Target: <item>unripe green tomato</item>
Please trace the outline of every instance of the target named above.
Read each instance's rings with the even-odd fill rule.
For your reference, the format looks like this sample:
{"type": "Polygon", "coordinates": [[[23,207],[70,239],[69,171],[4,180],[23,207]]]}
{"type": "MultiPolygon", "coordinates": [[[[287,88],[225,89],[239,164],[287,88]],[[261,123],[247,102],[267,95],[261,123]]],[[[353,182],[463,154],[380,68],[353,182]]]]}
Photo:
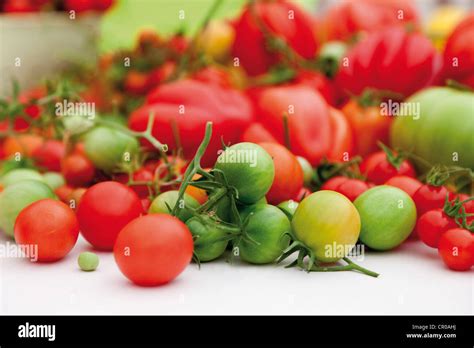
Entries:
{"type": "Polygon", "coordinates": [[[226,249],[228,242],[227,240],[223,241],[218,241],[223,238],[227,236],[227,234],[215,224],[204,224],[199,217],[193,217],[186,221],[186,224],[195,239],[194,240],[194,253],[198,256],[199,261],[204,262],[211,261],[221,256],[226,249]]]}
{"type": "Polygon", "coordinates": [[[99,264],[99,258],[96,253],[88,252],[84,252],[79,255],[78,260],[78,264],[81,270],[86,271],[95,271],[97,268],[99,264]]]}
{"type": "Polygon", "coordinates": [[[281,202],[277,207],[283,211],[290,221],[291,221],[296,210],[299,204],[298,202],[291,200],[286,200],[288,201],[281,202]]]}
{"type": "Polygon", "coordinates": [[[53,172],[48,172],[43,174],[43,177],[46,184],[53,190],[55,190],[60,187],[66,184],[64,177],[59,173],[53,172]]]}
{"type": "Polygon", "coordinates": [[[14,169],[8,172],[0,178],[0,182],[3,187],[6,187],[12,184],[26,180],[36,180],[45,183],[45,179],[37,170],[25,168],[17,168],[19,169],[14,169]]]}
{"type": "Polygon", "coordinates": [[[360,215],[362,227],[361,226],[360,240],[369,247],[376,250],[389,250],[394,248],[401,244],[411,233],[415,225],[417,217],[416,208],[415,204],[409,195],[403,191],[395,187],[382,185],[369,189],[357,198],[354,203],[360,215]]]}
{"type": "MultiPolygon", "coordinates": [[[[151,204],[148,212],[151,214],[156,213],[160,213],[171,214],[169,208],[172,210],[176,204],[179,196],[179,192],[175,190],[164,192],[159,195],[155,198],[151,204]]],[[[200,206],[198,202],[191,196],[185,193],[183,197],[182,203],[178,205],[178,212],[177,216],[180,220],[184,222],[191,218],[192,214],[183,208],[189,208],[196,209],[200,206]]]]}

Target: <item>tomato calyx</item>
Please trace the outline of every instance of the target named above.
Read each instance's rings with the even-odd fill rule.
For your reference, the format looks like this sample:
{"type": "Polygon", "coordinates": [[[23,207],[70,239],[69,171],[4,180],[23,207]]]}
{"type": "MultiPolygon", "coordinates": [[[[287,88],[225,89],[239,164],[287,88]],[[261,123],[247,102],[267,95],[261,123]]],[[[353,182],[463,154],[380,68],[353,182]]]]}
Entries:
{"type": "Polygon", "coordinates": [[[315,168],[313,176],[310,185],[313,191],[320,189],[323,184],[330,179],[336,176],[345,176],[349,178],[354,178],[363,180],[365,178],[359,173],[358,166],[360,162],[361,164],[362,158],[359,156],[357,156],[345,162],[330,162],[324,159],[319,166],[315,168]]]}
{"type": "Polygon", "coordinates": [[[338,265],[332,266],[326,265],[317,261],[313,250],[295,237],[293,233],[287,232],[285,235],[289,236],[292,242],[283,252],[281,256],[277,259],[277,263],[280,263],[295,253],[298,253],[297,259],[285,266],[285,268],[298,267],[308,272],[327,272],[350,271],[357,271],[363,274],[373,277],[379,277],[378,273],[372,271],[362,267],[352,261],[347,257],[341,258],[347,265],[338,265]],[[308,258],[307,262],[304,261],[308,258]]]}
{"type": "Polygon", "coordinates": [[[406,158],[406,156],[405,155],[401,153],[397,153],[391,149],[381,142],[378,142],[379,147],[383,150],[386,155],[386,158],[388,162],[389,163],[397,170],[399,170],[401,165],[406,158]]]}

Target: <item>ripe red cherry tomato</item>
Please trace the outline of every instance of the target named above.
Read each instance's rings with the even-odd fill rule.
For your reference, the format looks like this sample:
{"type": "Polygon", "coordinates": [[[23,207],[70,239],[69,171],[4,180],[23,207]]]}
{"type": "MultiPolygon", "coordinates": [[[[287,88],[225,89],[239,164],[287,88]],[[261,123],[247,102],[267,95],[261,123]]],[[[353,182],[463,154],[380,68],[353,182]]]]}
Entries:
{"type": "Polygon", "coordinates": [[[65,152],[65,147],[62,141],[54,140],[47,140],[45,143],[37,148],[32,152],[32,156],[36,162],[37,166],[42,167],[49,171],[53,171],[57,172],[61,171],[61,161],[64,156],[65,152]]]}
{"type": "MultiPolygon", "coordinates": [[[[143,183],[147,182],[151,183],[153,181],[154,177],[153,171],[152,171],[145,167],[139,169],[133,173],[133,181],[138,182],[143,182],[143,183]]],[[[131,185],[130,188],[137,193],[140,198],[145,198],[150,195],[149,186],[145,184],[141,185],[131,185]]],[[[120,174],[115,178],[119,182],[125,184],[129,181],[129,174],[120,174]]]]}
{"type": "Polygon", "coordinates": [[[457,225],[453,219],[444,213],[443,209],[436,209],[424,213],[417,221],[416,230],[420,239],[427,245],[433,248],[437,248],[441,235],[448,230],[451,229],[457,228],[457,225]]]}
{"type": "Polygon", "coordinates": [[[87,11],[94,10],[95,8],[94,4],[94,0],[65,0],[65,4],[64,5],[67,10],[70,11],[72,10],[77,12],[78,13],[86,12],[87,11]]]}
{"type": "Polygon", "coordinates": [[[334,189],[334,191],[338,192],[344,195],[348,198],[353,202],[357,197],[369,189],[369,185],[365,182],[361,180],[357,179],[347,179],[347,180],[343,182],[334,189]]]}
{"type": "Polygon", "coordinates": [[[416,204],[418,216],[420,216],[426,212],[430,210],[438,209],[443,207],[444,203],[449,192],[444,186],[436,186],[425,184],[420,187],[413,195],[413,199],[416,204]]]}
{"type": "Polygon", "coordinates": [[[59,260],[66,256],[74,246],[77,240],[79,232],[79,227],[77,219],[73,211],[65,204],[59,201],[48,199],[44,199],[33,203],[21,211],[16,220],[14,231],[15,235],[15,241],[21,245],[37,245],[38,261],[45,262],[50,262],[59,260]]]}
{"type": "Polygon", "coordinates": [[[415,178],[416,174],[414,168],[411,163],[406,160],[401,161],[398,165],[398,169],[392,164],[388,158],[387,154],[383,151],[379,151],[370,155],[362,162],[360,167],[362,174],[366,175],[367,179],[372,182],[378,185],[384,184],[388,180],[397,175],[402,175],[415,178]]]}
{"type": "Polygon", "coordinates": [[[271,187],[266,196],[267,199],[270,204],[278,204],[289,199],[294,199],[303,186],[303,173],[302,168],[297,159],[289,150],[282,145],[275,143],[264,142],[258,144],[269,153],[273,160],[275,169],[275,176],[271,187]]]}
{"type": "Polygon", "coordinates": [[[467,230],[459,228],[451,229],[442,234],[438,246],[438,251],[445,264],[451,269],[459,271],[465,271],[470,269],[474,263],[474,236],[467,230]]]}
{"type": "Polygon", "coordinates": [[[338,186],[349,179],[348,177],[342,176],[335,176],[337,177],[333,177],[328,180],[321,186],[321,190],[328,190],[335,191],[338,186]]]}
{"type": "Polygon", "coordinates": [[[140,216],[143,210],[140,200],[136,193],[128,187],[122,184],[111,181],[105,181],[97,184],[89,188],[81,198],[77,212],[81,232],[85,239],[96,248],[102,250],[112,250],[118,234],[123,227],[132,220],[140,216]]]}
{"type": "Polygon", "coordinates": [[[393,186],[398,188],[404,191],[413,198],[413,197],[415,193],[423,184],[418,180],[412,177],[407,176],[403,175],[398,175],[391,178],[385,182],[385,185],[393,186]]]}
{"type": "Polygon", "coordinates": [[[92,181],[94,177],[95,173],[95,168],[92,162],[88,158],[83,155],[79,154],[70,154],[63,159],[61,163],[61,170],[66,182],[70,185],[77,187],[86,185],[92,181]]]}
{"type": "Polygon", "coordinates": [[[143,286],[154,286],[164,284],[177,277],[191,261],[194,247],[192,235],[187,226],[176,217],[166,214],[150,214],[133,220],[123,228],[118,237],[114,249],[115,260],[122,273],[135,284],[143,286]]]}

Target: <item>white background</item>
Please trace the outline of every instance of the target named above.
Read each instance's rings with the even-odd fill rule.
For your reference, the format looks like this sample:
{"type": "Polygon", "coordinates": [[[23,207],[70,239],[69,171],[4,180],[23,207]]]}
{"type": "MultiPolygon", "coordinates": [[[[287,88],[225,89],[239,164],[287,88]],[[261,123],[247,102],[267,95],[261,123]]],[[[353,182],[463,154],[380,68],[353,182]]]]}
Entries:
{"type": "MultiPolygon", "coordinates": [[[[133,285],[119,272],[111,253],[100,252],[100,266],[96,272],[81,272],[77,265],[77,257],[80,252],[92,249],[81,238],[73,251],[64,260],[49,264],[31,263],[24,259],[0,258],[0,314],[7,314],[334,314],[473,314],[473,272],[454,272],[445,268],[435,249],[430,249],[420,242],[410,241],[393,251],[381,253],[374,252],[366,253],[362,266],[381,273],[378,279],[352,272],[308,273],[294,269],[285,269],[278,265],[256,266],[236,262],[230,265],[224,259],[203,265],[200,271],[193,263],[174,281],[162,287],[144,288],[133,285]]],[[[6,243],[5,237],[1,237],[0,242],[6,243]]]]}

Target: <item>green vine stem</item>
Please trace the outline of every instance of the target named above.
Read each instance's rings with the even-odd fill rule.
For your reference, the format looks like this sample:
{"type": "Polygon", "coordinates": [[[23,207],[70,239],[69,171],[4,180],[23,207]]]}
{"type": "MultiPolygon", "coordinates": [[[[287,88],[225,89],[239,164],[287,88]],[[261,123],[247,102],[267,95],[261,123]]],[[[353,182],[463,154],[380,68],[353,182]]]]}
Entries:
{"type": "Polygon", "coordinates": [[[379,274],[362,267],[352,261],[349,258],[345,257],[343,259],[347,264],[348,265],[340,266],[318,266],[314,265],[310,270],[309,268],[309,272],[328,272],[349,271],[357,271],[364,274],[375,278],[379,276],[379,274]]]}

